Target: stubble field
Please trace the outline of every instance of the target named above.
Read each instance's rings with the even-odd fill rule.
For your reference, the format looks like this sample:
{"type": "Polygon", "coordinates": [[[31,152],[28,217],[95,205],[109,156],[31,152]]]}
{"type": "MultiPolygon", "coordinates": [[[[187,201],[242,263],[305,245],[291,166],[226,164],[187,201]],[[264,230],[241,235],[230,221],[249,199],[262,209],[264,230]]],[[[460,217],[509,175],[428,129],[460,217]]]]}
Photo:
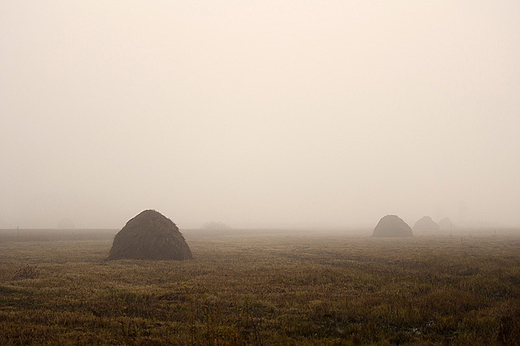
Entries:
{"type": "Polygon", "coordinates": [[[462,236],[417,237],[405,239],[380,239],[369,237],[369,232],[352,234],[344,232],[316,234],[298,232],[254,231],[217,233],[183,230],[195,260],[181,262],[125,260],[105,262],[115,231],[26,231],[19,235],[0,231],[0,344],[5,345],[372,345],[516,345],[520,339],[520,236],[514,232],[493,234],[489,233],[462,236]]]}

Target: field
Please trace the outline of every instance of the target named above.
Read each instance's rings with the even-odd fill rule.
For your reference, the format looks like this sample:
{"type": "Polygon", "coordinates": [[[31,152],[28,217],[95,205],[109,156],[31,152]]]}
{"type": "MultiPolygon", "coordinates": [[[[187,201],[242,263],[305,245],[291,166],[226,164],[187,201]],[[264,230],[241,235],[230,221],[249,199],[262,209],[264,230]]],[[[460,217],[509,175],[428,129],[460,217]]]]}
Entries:
{"type": "Polygon", "coordinates": [[[115,231],[20,231],[0,231],[0,344],[5,345],[310,345],[513,345],[520,344],[520,234],[515,232],[479,233],[438,237],[417,237],[406,239],[379,239],[369,237],[370,232],[332,232],[317,234],[301,232],[252,231],[217,233],[189,230],[183,231],[195,260],[180,262],[124,260],[105,262],[115,231]]]}

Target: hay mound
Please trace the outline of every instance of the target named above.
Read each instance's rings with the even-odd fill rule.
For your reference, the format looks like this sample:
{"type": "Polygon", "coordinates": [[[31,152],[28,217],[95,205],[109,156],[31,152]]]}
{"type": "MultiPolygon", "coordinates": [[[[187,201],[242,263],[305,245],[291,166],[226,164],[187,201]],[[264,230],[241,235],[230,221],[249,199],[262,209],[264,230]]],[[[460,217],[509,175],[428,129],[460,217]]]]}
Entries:
{"type": "Polygon", "coordinates": [[[415,223],[413,227],[413,232],[429,232],[429,233],[433,232],[437,233],[440,229],[439,225],[430,217],[428,216],[424,216],[415,223]]]}
{"type": "Polygon", "coordinates": [[[127,223],[116,235],[107,260],[128,259],[171,260],[179,260],[192,259],[192,253],[184,238],[177,227],[171,220],[154,210],[145,210],[127,222],[127,223]]]}
{"type": "Polygon", "coordinates": [[[453,224],[453,223],[449,217],[445,217],[438,222],[440,229],[445,230],[451,230],[457,227],[453,224]]]}
{"type": "Polygon", "coordinates": [[[379,221],[375,228],[373,232],[373,237],[406,237],[413,236],[413,232],[409,225],[405,223],[402,219],[395,215],[386,215],[379,221]]]}

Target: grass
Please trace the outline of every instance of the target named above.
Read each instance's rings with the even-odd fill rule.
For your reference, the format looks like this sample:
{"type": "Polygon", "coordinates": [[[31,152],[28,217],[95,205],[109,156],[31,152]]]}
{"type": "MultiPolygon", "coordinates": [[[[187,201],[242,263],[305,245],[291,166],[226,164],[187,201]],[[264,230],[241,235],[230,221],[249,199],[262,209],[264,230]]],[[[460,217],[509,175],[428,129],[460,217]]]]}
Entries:
{"type": "Polygon", "coordinates": [[[50,234],[43,240],[31,241],[31,237],[0,239],[0,345],[165,345],[518,345],[520,338],[520,235],[460,237],[416,237],[409,239],[381,239],[337,233],[317,236],[311,234],[246,232],[215,235],[184,231],[195,260],[179,262],[125,260],[105,262],[115,232],[97,233],[89,239],[85,232],[67,237],[50,234]]]}

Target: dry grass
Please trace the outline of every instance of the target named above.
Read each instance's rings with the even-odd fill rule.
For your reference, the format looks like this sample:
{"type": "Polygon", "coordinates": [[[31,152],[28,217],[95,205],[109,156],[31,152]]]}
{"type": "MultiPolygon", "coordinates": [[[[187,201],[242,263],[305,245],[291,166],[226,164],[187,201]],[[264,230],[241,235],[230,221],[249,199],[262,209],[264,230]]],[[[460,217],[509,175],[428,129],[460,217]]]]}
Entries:
{"type": "Polygon", "coordinates": [[[94,345],[98,344],[159,345],[390,345],[395,344],[444,345],[513,345],[520,340],[520,236],[458,238],[442,237],[419,237],[403,239],[378,239],[361,236],[331,235],[321,236],[286,234],[259,234],[216,236],[199,236],[186,230],[185,235],[196,259],[182,262],[126,260],[105,262],[113,235],[91,240],[55,240],[0,243],[0,345],[94,345]],[[17,277],[16,273],[25,265],[36,269],[38,276],[17,277]]]}

